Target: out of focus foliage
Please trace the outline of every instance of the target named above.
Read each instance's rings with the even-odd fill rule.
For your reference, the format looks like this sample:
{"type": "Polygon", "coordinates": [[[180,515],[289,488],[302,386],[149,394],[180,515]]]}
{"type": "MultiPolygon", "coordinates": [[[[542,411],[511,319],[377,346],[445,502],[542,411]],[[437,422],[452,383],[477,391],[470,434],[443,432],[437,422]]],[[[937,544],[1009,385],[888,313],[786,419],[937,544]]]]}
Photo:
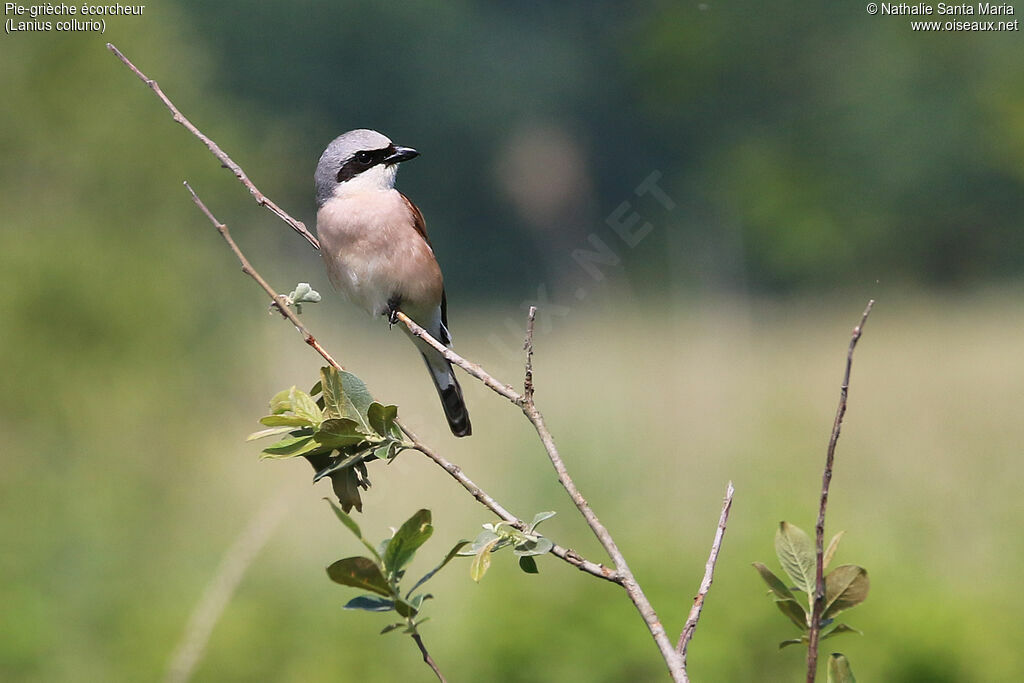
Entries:
{"type": "Polygon", "coordinates": [[[310,173],[318,153],[334,135],[353,127],[373,126],[424,152],[423,158],[402,171],[401,184],[423,205],[451,279],[521,286],[524,279],[562,280],[572,248],[585,247],[587,233],[605,231],[604,220],[651,170],[661,170],[679,206],[631,258],[630,279],[658,289],[671,278],[735,289],[815,289],[895,279],[946,285],[1022,274],[1024,267],[1024,67],[1018,33],[912,33],[907,17],[869,16],[860,5],[665,2],[459,3],[314,3],[303,13],[290,3],[185,2],[204,18],[200,28],[223,65],[216,84],[261,108],[311,119],[301,139],[310,173]]]}
{"type": "MultiPolygon", "coordinates": [[[[850,320],[865,299],[777,304],[765,298],[668,297],[701,289],[822,292],[882,284],[871,333],[860,350],[829,522],[857,532],[848,549],[872,571],[872,598],[856,621],[870,637],[850,639],[847,652],[865,680],[1021,680],[1020,505],[1021,299],[1019,289],[951,297],[909,296],[889,281],[962,286],[1023,273],[1024,87],[1018,35],[913,35],[902,18],[868,17],[861,8],[659,3],[543,3],[197,2],[149,4],[145,16],[109,20],[107,34],[4,34],[0,64],[0,355],[4,363],[0,407],[0,677],[7,681],[156,680],[225,550],[265,499],[286,492],[291,516],[251,568],[215,630],[197,680],[336,680],[339,670],[373,681],[427,674],[412,647],[382,658],[380,640],[324,595],[323,568],[337,559],[338,527],[309,486],[309,472],[254,463],[255,447],[242,441],[267,395],[316,371],[319,360],[275,317],[179,185],[188,178],[266,276],[280,288],[306,280],[325,294],[303,317],[383,401],[399,402],[410,424],[521,514],[558,508],[544,532],[596,559],[601,551],[572,513],[528,430],[479,387],[465,386],[481,429],[470,441],[447,440],[433,393],[401,334],[367,326],[329,291],[316,255],[264,211],[102,46],[108,39],[124,50],[284,208],[312,224],[312,171],[323,146],[344,129],[371,125],[424,153],[401,171],[400,184],[423,209],[446,276],[458,349],[511,381],[520,375],[521,318],[507,331],[501,313],[546,285],[554,302],[572,300],[579,267],[570,255],[594,234],[617,247],[603,308],[582,300],[570,324],[538,325],[537,365],[549,423],[588,498],[611,526],[666,624],[681,625],[701,572],[724,481],[736,480],[737,496],[727,540],[690,659],[695,680],[748,680],[791,676],[798,651],[773,652],[787,625],[750,598],[761,588],[748,563],[771,552],[764,520],[806,518],[814,494],[850,320]],[[635,249],[623,249],[605,219],[625,201],[655,228],[635,249]],[[667,213],[633,191],[655,169],[678,206],[667,213]],[[624,406],[651,406],[621,430],[624,406]],[[656,294],[649,309],[627,295],[630,288],[656,294]],[[509,361],[494,346],[496,330],[515,352],[509,361]],[[590,400],[607,395],[610,377],[622,401],[590,400]]],[[[423,626],[433,654],[454,680],[649,680],[663,669],[631,605],[567,567],[540,557],[541,577],[525,577],[512,562],[495,562],[479,585],[460,572],[442,572],[430,584],[454,618],[423,626]]],[[[402,519],[429,506],[443,548],[492,519],[432,465],[407,453],[374,480],[375,519],[402,519]]],[[[388,534],[359,518],[369,538],[388,534]]]]}

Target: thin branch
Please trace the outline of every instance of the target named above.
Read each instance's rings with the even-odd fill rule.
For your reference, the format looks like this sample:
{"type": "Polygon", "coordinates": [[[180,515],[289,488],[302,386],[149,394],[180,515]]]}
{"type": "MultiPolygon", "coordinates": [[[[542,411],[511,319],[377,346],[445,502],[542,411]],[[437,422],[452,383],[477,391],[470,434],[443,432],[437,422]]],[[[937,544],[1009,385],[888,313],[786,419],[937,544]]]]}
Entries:
{"type": "Polygon", "coordinates": [[[184,116],[163,92],[156,81],[149,78],[139,69],[113,44],[107,42],[106,47],[126,66],[155,93],[172,115],[173,120],[180,124],[201,141],[216,158],[220,160],[223,166],[232,172],[247,189],[256,202],[270,211],[302,236],[315,248],[319,250],[319,243],[316,237],[311,234],[302,222],[292,217],[263,194],[248,177],[240,166],[236,163],[213,141],[204,134],[184,116]]]}
{"type": "Polygon", "coordinates": [[[215,626],[248,569],[260,551],[268,541],[288,510],[285,496],[279,496],[266,504],[254,516],[225,553],[217,570],[190,616],[181,639],[172,656],[165,677],[165,683],[184,683],[191,679],[193,672],[203,656],[207,644],[215,626]]]}
{"type": "Polygon", "coordinates": [[[188,189],[194,202],[213,224],[240,262],[243,272],[253,278],[268,295],[279,312],[294,325],[296,329],[303,337],[306,343],[316,350],[328,363],[340,371],[344,369],[319,343],[299,319],[284,302],[284,297],[276,292],[251,265],[231,236],[227,226],[216,219],[186,180],[183,185],[188,189]]]}
{"type": "Polygon", "coordinates": [[[446,683],[446,679],[442,674],[426,648],[419,633],[415,632],[410,634],[422,653],[424,662],[431,668],[441,683],[446,683]]]}
{"type": "Polygon", "coordinates": [[[528,315],[526,336],[524,342],[524,348],[526,355],[524,385],[524,397],[526,401],[532,402],[534,393],[533,370],[532,362],[533,358],[533,340],[536,314],[537,310],[535,306],[530,306],[528,315]]]}
{"type": "MultiPolygon", "coordinates": [[[[502,520],[508,522],[521,531],[526,531],[529,525],[506,509],[496,500],[478,486],[462,471],[461,467],[452,463],[420,441],[408,427],[401,425],[402,429],[414,444],[414,449],[422,453],[441,467],[471,494],[479,502],[497,515],[502,520]]],[[[614,569],[587,560],[574,550],[555,544],[550,552],[567,563],[586,573],[613,583],[621,583],[621,577],[614,569]]]]}
{"type": "Polygon", "coordinates": [[[446,359],[462,368],[497,393],[521,408],[524,414],[533,425],[556,472],[559,481],[613,562],[620,577],[620,582],[643,619],[658,647],[675,681],[686,681],[686,675],[681,658],[677,653],[655,611],[630,569],[626,560],[611,535],[598,518],[571,478],[540,412],[534,403],[532,393],[520,395],[508,385],[498,381],[478,365],[467,360],[436,340],[424,329],[402,312],[398,312],[397,317],[413,334],[440,352],[446,359]]]}
{"type": "Polygon", "coordinates": [[[704,600],[711,587],[718,557],[724,537],[726,526],[732,503],[734,492],[733,482],[728,483],[717,528],[698,593],[695,597],[692,607],[677,644],[676,649],[683,661],[683,665],[685,670],[688,646],[694,635],[696,627],[702,611],[704,600]]]}
{"type": "Polygon", "coordinates": [[[816,675],[820,629],[825,599],[825,585],[823,573],[824,533],[826,510],[833,471],[834,455],[846,410],[853,355],[856,346],[862,334],[863,328],[875,302],[870,299],[858,325],[853,329],[848,349],[843,380],[840,390],[840,398],[827,450],[825,467],[823,475],[819,509],[816,527],[816,586],[809,633],[807,663],[807,683],[813,683],[816,675]]]}

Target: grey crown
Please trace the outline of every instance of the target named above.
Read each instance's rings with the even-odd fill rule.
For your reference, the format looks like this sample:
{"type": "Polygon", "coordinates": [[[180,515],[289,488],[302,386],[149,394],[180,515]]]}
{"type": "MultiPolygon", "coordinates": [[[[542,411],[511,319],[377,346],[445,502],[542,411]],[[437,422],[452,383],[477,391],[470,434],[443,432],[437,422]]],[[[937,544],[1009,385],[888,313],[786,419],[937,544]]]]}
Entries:
{"type": "Polygon", "coordinates": [[[316,199],[318,210],[333,194],[334,189],[337,184],[337,174],[343,164],[358,151],[380,149],[387,147],[391,144],[391,140],[379,132],[368,129],[355,129],[339,136],[331,142],[320,157],[314,176],[316,188],[316,199]]]}

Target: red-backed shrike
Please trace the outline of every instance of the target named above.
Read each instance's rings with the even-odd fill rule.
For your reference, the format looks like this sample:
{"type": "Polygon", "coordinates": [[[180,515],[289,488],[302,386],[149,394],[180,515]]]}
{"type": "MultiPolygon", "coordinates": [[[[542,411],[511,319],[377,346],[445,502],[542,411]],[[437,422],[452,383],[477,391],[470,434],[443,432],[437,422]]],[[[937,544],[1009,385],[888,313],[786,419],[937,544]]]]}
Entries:
{"type": "MultiPolygon", "coordinates": [[[[395,145],[385,136],[373,130],[359,129],[347,132],[333,140],[321,156],[315,173],[318,237],[330,280],[348,298],[374,316],[388,316],[393,323],[395,311],[400,310],[425,329],[436,339],[450,347],[451,338],[447,328],[447,309],[442,274],[427,236],[422,213],[408,198],[394,188],[398,163],[419,156],[416,150],[395,145]]],[[[471,425],[460,386],[449,363],[437,350],[410,334],[425,360],[437,390],[452,433],[459,437],[471,435],[471,425]]]]}

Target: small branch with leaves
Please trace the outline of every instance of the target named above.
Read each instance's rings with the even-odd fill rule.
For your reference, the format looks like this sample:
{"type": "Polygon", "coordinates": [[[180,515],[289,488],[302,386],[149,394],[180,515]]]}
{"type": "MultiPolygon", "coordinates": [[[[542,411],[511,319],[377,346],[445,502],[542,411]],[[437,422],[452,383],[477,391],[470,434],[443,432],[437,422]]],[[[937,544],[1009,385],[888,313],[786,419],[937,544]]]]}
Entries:
{"type": "MultiPolygon", "coordinates": [[[[849,564],[836,567],[831,573],[825,574],[845,532],[837,532],[825,549],[823,541],[826,510],[836,448],[846,410],[853,353],[874,303],[871,299],[863,312],[860,322],[853,330],[848,349],[839,403],[827,449],[814,543],[802,529],[785,521],[780,523],[775,536],[775,550],[781,567],[793,585],[789,587],[765,565],[756,561],[753,565],[766,583],[778,609],[804,633],[798,638],[786,639],[779,644],[779,648],[802,644],[808,646],[806,683],[813,683],[816,677],[819,645],[821,641],[845,633],[861,633],[845,623],[836,623],[835,618],[839,613],[859,604],[867,598],[870,586],[867,570],[860,566],[849,564]],[[795,591],[805,594],[806,606],[794,596],[795,591]]],[[[850,665],[845,656],[834,652],[829,659],[828,680],[832,683],[847,683],[854,680],[850,665]]]]}
{"type": "MultiPolygon", "coordinates": [[[[411,594],[462,549],[468,542],[458,544],[439,566],[404,595],[397,589],[408,560],[431,532],[429,511],[422,510],[377,549],[365,541],[348,511],[361,508],[360,492],[369,488],[368,462],[392,459],[407,448],[419,451],[441,467],[480,503],[497,515],[501,521],[488,525],[473,545],[474,578],[481,579],[494,551],[510,545],[525,572],[537,572],[535,556],[550,553],[588,574],[621,585],[643,619],[674,681],[687,681],[685,654],[711,583],[734,491],[730,483],[700,591],[675,647],[613,538],[572,480],[534,398],[533,334],[536,309],[531,309],[527,323],[525,375],[522,394],[494,378],[481,367],[452,352],[399,310],[395,316],[415,335],[441,352],[449,360],[521,409],[534,428],[562,486],[611,559],[613,568],[594,563],[538,534],[535,527],[552,513],[539,513],[529,525],[514,515],[465,475],[462,470],[419,440],[397,417],[397,407],[376,402],[358,377],[347,372],[324,348],[297,317],[301,304],[315,302],[320,296],[302,283],[288,296],[279,295],[250,264],[224,224],[218,221],[190,186],[185,183],[195,203],[216,228],[242,265],[242,270],[259,284],[277,309],[328,364],[309,393],[291,387],[271,399],[271,414],[260,420],[266,428],[250,437],[278,436],[280,440],[263,451],[269,457],[305,457],[315,469],[314,479],[330,478],[341,507],[334,509],[340,520],[371,550],[372,557],[348,558],[332,565],[327,572],[334,581],[368,590],[374,595],[357,597],[347,606],[372,611],[395,611],[406,620],[384,630],[401,628],[413,638],[427,663],[440,680],[444,680],[417,631],[419,612],[428,595],[411,594]]],[[[307,229],[260,192],[241,168],[222,149],[184,117],[159,86],[110,43],[106,47],[156,94],[175,120],[204,143],[211,153],[244,185],[255,199],[318,249],[318,241],[307,229]]]]}

